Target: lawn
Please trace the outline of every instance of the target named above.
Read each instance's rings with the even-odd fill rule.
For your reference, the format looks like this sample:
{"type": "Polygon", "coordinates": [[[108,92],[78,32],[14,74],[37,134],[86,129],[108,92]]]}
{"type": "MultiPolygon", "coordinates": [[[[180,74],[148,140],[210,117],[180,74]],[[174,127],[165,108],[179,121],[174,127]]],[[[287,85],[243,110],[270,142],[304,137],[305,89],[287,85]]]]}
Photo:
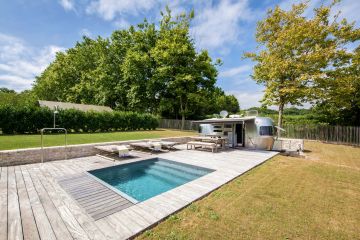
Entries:
{"type": "MultiPolygon", "coordinates": [[[[166,137],[187,136],[196,134],[190,131],[183,131],[169,130],[160,129],[152,131],[131,131],[121,132],[99,133],[68,134],[68,144],[80,144],[102,142],[130,140],[158,138],[166,137]]],[[[22,148],[41,147],[41,140],[40,135],[0,135],[0,150],[5,150],[22,148]]],[[[44,146],[53,146],[64,145],[64,135],[56,135],[46,135],[44,138],[44,146]]]]}
{"type": "Polygon", "coordinates": [[[308,159],[304,159],[281,156],[277,156],[260,166],[239,177],[207,196],[168,218],[157,226],[139,236],[138,239],[360,239],[360,148],[346,146],[325,144],[316,142],[306,142],[308,159]]]}

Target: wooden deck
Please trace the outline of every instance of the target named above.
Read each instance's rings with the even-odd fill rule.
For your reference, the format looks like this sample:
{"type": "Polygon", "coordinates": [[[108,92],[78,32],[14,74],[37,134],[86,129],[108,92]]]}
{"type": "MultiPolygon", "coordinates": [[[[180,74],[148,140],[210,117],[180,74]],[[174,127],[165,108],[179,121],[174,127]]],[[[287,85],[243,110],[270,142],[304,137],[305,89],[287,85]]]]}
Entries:
{"type": "MultiPolygon", "coordinates": [[[[107,201],[112,202],[103,198],[103,202],[91,202],[97,206],[92,208],[88,200],[78,203],[77,197],[86,195],[71,187],[77,186],[74,179],[74,185],[68,184],[71,188],[63,188],[66,177],[73,176],[80,176],[86,171],[114,165],[112,162],[96,156],[83,158],[11,167],[1,167],[0,172],[0,239],[118,239],[126,239],[133,236],[155,224],[172,213],[184,207],[229,181],[277,154],[272,152],[258,151],[234,150],[216,153],[188,150],[160,154],[162,158],[214,169],[214,172],[145,201],[130,206],[123,210],[119,209],[112,214],[106,214],[98,218],[96,214],[103,212],[107,201]],[[59,179],[63,179],[63,185],[60,184],[59,179]]],[[[139,158],[115,163],[120,164],[140,160],[139,158]]]]}
{"type": "Polygon", "coordinates": [[[122,210],[135,204],[117,193],[116,192],[87,174],[82,173],[80,174],[73,175],[63,178],[57,182],[73,197],[73,198],[94,220],[98,220],[102,218],[122,210]]]}

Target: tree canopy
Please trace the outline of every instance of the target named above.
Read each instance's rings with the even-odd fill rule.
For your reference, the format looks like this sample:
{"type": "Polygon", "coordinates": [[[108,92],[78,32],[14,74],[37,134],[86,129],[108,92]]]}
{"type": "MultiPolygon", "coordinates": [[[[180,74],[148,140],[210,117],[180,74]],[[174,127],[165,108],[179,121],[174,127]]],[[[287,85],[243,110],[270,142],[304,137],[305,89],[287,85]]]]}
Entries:
{"type": "Polygon", "coordinates": [[[197,51],[194,42],[189,33],[189,25],[195,13],[183,14],[173,17],[168,7],[162,14],[162,18],[158,27],[146,20],[137,26],[132,26],[127,29],[114,31],[110,38],[100,38],[92,39],[85,37],[73,47],[62,53],[58,53],[55,59],[36,80],[34,87],[35,94],[40,98],[47,100],[66,101],[80,103],[106,105],[116,109],[155,113],[167,117],[198,118],[225,109],[231,112],[239,112],[239,104],[234,96],[227,96],[222,90],[215,86],[219,61],[213,61],[206,50],[197,51]]]}
{"type": "MultiPolygon", "coordinates": [[[[337,17],[331,22],[331,10],[335,2],[328,6],[322,5],[321,7],[314,9],[312,17],[305,17],[304,12],[308,7],[306,3],[294,4],[290,11],[283,10],[279,7],[268,11],[267,17],[258,23],[256,37],[260,51],[246,54],[244,55],[257,62],[254,68],[253,77],[259,84],[263,84],[266,88],[263,100],[262,101],[264,105],[275,105],[279,106],[279,112],[278,125],[281,126],[283,110],[286,104],[296,105],[300,105],[305,102],[321,102],[321,99],[327,98],[328,94],[321,90],[329,87],[329,74],[338,75],[339,64],[350,58],[346,53],[346,45],[359,39],[358,36],[358,29],[354,29],[354,24],[350,24],[345,20],[338,22],[337,17]]],[[[339,78],[336,78],[337,85],[341,85],[339,78]]]]}

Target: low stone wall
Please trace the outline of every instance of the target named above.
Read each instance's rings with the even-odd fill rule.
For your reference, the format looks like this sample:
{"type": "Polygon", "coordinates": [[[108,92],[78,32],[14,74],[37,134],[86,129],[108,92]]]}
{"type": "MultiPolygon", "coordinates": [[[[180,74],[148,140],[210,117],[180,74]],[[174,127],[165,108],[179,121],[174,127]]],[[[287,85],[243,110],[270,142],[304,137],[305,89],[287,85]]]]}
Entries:
{"type": "Polygon", "coordinates": [[[303,151],[304,149],[304,140],[302,139],[283,138],[282,138],[278,138],[280,139],[276,139],[273,146],[273,150],[280,151],[303,151]]]}
{"type": "MultiPolygon", "coordinates": [[[[67,159],[82,157],[97,155],[100,151],[94,148],[95,146],[110,145],[117,145],[128,144],[132,142],[148,141],[155,140],[163,140],[177,142],[181,143],[185,143],[189,141],[190,137],[175,137],[171,138],[149,139],[126,141],[105,142],[90,144],[68,145],[66,149],[66,155],[65,154],[65,146],[45,147],[44,150],[44,161],[64,160],[67,155],[67,159]]],[[[0,151],[0,167],[5,166],[11,166],[16,165],[33,163],[37,163],[41,162],[42,151],[41,148],[30,148],[26,149],[21,149],[0,151]]]]}

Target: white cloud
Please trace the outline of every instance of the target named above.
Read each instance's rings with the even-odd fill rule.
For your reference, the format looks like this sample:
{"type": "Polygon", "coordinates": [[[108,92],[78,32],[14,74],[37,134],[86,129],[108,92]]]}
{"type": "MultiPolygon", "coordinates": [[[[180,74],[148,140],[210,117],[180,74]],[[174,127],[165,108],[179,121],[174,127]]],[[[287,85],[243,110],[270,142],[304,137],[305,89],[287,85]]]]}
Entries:
{"type": "Polygon", "coordinates": [[[252,66],[250,65],[243,65],[241,66],[232,68],[224,70],[219,73],[219,77],[221,77],[226,78],[240,76],[238,75],[246,73],[250,74],[252,70],[252,66]]]}
{"type": "Polygon", "coordinates": [[[95,14],[101,17],[105,20],[110,21],[115,19],[118,15],[122,16],[123,15],[132,15],[136,16],[140,13],[147,11],[153,8],[158,2],[154,0],[95,0],[90,3],[86,9],[87,14],[95,14]]]}
{"type": "Polygon", "coordinates": [[[239,21],[250,21],[255,19],[255,13],[250,8],[247,0],[240,0],[236,2],[228,0],[222,0],[217,5],[209,4],[198,10],[198,15],[195,14],[194,25],[192,28],[192,34],[194,35],[196,42],[200,48],[212,49],[219,48],[226,48],[227,45],[233,45],[238,42],[239,34],[242,31],[239,25],[239,21]]]}
{"type": "Polygon", "coordinates": [[[36,76],[40,74],[48,65],[55,58],[56,52],[65,50],[58,46],[51,45],[38,49],[29,46],[21,39],[8,35],[0,33],[0,86],[4,86],[20,91],[30,88],[36,76]]]}
{"type": "Polygon", "coordinates": [[[351,22],[353,21],[357,21],[357,26],[359,26],[360,16],[359,11],[360,13],[360,1],[348,0],[344,0],[334,6],[333,11],[332,13],[335,14],[340,11],[341,12],[340,16],[340,19],[345,18],[349,21],[351,22]]]}
{"type": "Polygon", "coordinates": [[[118,19],[114,22],[114,25],[118,28],[124,29],[129,27],[131,24],[129,22],[122,18],[118,19]]]}
{"type": "Polygon", "coordinates": [[[79,34],[82,36],[91,37],[92,35],[91,31],[89,29],[85,28],[84,28],[80,30],[79,34]]]}
{"type": "Polygon", "coordinates": [[[245,91],[226,91],[227,94],[231,94],[235,96],[238,99],[241,109],[247,109],[251,107],[257,107],[261,106],[261,103],[259,102],[262,98],[263,96],[263,92],[261,91],[252,91],[250,90],[249,92],[245,91]]]}
{"type": "Polygon", "coordinates": [[[59,2],[62,7],[67,11],[74,10],[75,8],[74,1],[72,0],[60,0],[59,2]]]}
{"type": "MultiPolygon", "coordinates": [[[[352,21],[360,21],[360,14],[358,14],[360,11],[360,1],[348,0],[342,0],[334,6],[332,10],[331,15],[334,16],[339,12],[341,12],[340,17],[340,19],[345,18],[351,22],[352,21]]],[[[304,16],[308,17],[312,17],[314,12],[313,11],[314,8],[318,8],[322,5],[329,6],[332,2],[332,0],[312,0],[308,2],[308,8],[304,11],[304,16]]],[[[290,10],[292,5],[294,4],[298,4],[304,1],[300,0],[284,0],[279,4],[280,8],[284,9],[285,10],[290,10]]]]}
{"type": "MultiPolygon", "coordinates": [[[[310,0],[312,1],[308,1],[308,8],[305,10],[304,15],[305,17],[309,17],[313,16],[313,9],[318,7],[322,4],[329,4],[321,0],[310,0]]],[[[294,5],[304,2],[303,0],[284,0],[286,1],[282,1],[279,5],[280,8],[284,10],[289,10],[293,7],[291,6],[294,5]]]]}

